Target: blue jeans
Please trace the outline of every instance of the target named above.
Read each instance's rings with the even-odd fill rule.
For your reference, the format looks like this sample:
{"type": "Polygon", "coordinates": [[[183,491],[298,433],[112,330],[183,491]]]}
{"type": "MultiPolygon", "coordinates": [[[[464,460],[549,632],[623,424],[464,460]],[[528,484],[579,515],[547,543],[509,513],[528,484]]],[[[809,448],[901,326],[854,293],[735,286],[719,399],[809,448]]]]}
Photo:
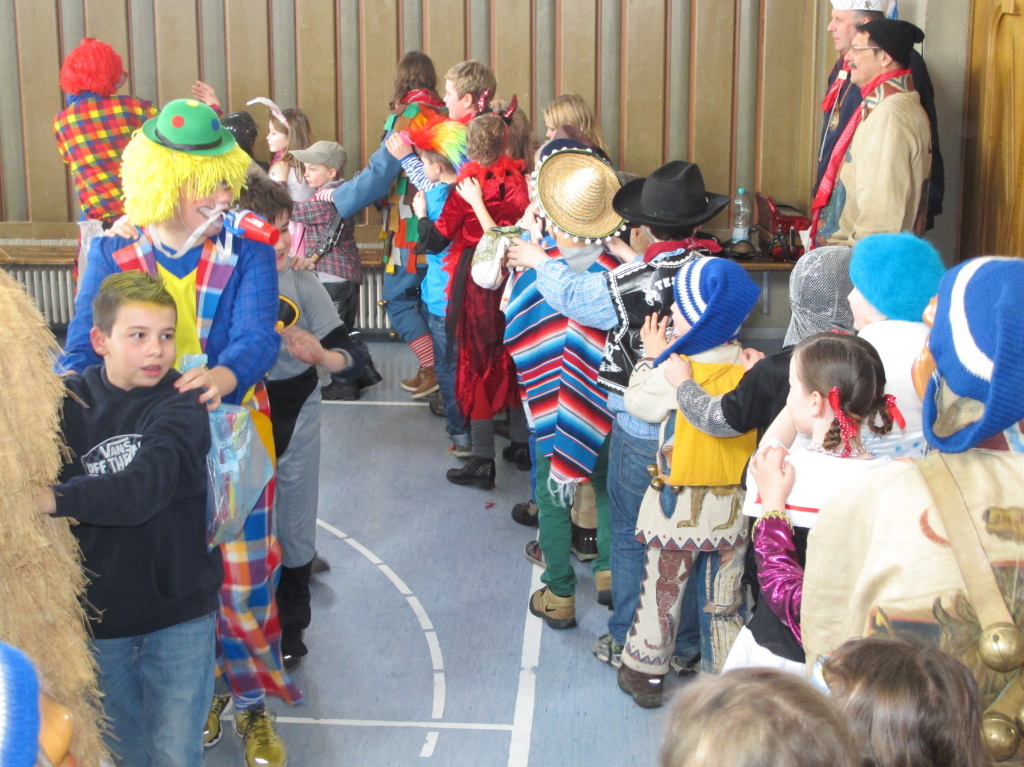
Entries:
{"type": "Polygon", "coordinates": [[[205,616],[148,634],[131,637],[93,640],[93,648],[99,671],[99,683],[105,711],[111,722],[111,732],[106,738],[106,746],[120,759],[114,763],[128,767],[201,767],[203,760],[202,736],[214,688],[215,660],[215,612],[205,616]]]}
{"type": "MultiPolygon", "coordinates": [[[[632,436],[615,420],[612,426],[607,480],[611,534],[610,564],[612,575],[613,612],[608,622],[609,632],[617,644],[624,644],[638,605],[645,566],[645,545],[636,541],[636,528],[641,502],[650,484],[647,466],[654,463],[658,445],[656,440],[647,440],[632,436]]],[[[676,644],[676,654],[692,657],[700,650],[700,633],[697,613],[701,607],[695,578],[690,578],[684,593],[682,612],[676,644]]]]}
{"type": "Polygon", "coordinates": [[[407,272],[403,266],[398,266],[395,274],[390,274],[385,270],[383,277],[382,298],[386,303],[386,312],[394,329],[406,344],[429,333],[427,324],[429,315],[420,297],[420,286],[426,274],[426,267],[419,268],[416,273],[407,272]]]}
{"type": "Polygon", "coordinates": [[[452,352],[448,355],[448,339],[445,326],[446,318],[428,312],[427,319],[430,334],[432,339],[435,361],[435,372],[437,377],[449,435],[453,438],[455,444],[469,444],[469,426],[467,420],[460,413],[455,396],[455,385],[457,354],[457,346],[453,338],[452,352]],[[457,441],[456,437],[464,438],[457,441]]]}

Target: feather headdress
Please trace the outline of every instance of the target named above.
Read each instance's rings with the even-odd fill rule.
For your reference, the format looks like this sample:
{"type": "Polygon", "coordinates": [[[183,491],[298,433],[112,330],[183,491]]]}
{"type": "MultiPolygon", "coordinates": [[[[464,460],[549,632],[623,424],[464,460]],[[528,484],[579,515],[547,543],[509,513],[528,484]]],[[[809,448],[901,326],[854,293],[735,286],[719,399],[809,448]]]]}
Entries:
{"type": "Polygon", "coordinates": [[[404,133],[409,142],[418,149],[436,152],[446,157],[457,171],[466,160],[466,126],[456,121],[440,116],[435,116],[426,121],[421,127],[412,127],[404,133]]]}

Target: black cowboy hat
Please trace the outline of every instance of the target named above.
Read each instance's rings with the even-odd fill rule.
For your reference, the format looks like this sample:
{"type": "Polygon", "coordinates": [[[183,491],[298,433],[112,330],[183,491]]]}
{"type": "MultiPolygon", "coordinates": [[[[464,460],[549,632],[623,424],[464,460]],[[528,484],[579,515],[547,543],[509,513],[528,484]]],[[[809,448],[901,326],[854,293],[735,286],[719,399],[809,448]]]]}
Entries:
{"type": "Polygon", "coordinates": [[[636,224],[678,227],[698,225],[708,221],[720,212],[731,201],[728,196],[706,192],[700,168],[694,163],[678,160],[667,163],[645,178],[637,179],[626,184],[613,197],[613,209],[630,222],[636,224]]]}

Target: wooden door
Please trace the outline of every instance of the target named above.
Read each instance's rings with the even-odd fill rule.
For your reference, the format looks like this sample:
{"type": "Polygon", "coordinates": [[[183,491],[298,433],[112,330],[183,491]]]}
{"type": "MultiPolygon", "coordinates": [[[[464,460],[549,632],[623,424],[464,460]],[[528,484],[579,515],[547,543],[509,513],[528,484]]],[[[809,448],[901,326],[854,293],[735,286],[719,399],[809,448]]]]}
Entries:
{"type": "Polygon", "coordinates": [[[966,121],[963,208],[961,212],[962,230],[959,253],[961,260],[980,255],[1008,255],[1024,257],[1024,0],[974,0],[972,13],[971,55],[969,76],[968,109],[966,121]]]}

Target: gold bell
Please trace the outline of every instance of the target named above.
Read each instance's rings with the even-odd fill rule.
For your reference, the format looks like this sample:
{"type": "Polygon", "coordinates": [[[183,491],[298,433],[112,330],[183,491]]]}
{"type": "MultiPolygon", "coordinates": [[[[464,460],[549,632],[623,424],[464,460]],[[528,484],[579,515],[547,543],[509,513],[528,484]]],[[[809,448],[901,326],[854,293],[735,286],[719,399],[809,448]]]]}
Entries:
{"type": "Polygon", "coordinates": [[[995,761],[1002,762],[1012,757],[1017,751],[1020,744],[1020,734],[1013,721],[1004,715],[990,711],[984,715],[982,722],[982,734],[988,750],[995,761]]]}
{"type": "Polygon", "coordinates": [[[660,472],[657,464],[652,464],[647,465],[646,469],[647,473],[653,478],[658,476],[660,472]]]}
{"type": "Polygon", "coordinates": [[[1024,663],[1024,637],[1016,626],[1006,623],[998,623],[984,629],[978,641],[979,654],[982,660],[989,668],[1001,672],[1008,672],[1020,668],[1024,663]]]}
{"type": "Polygon", "coordinates": [[[657,477],[651,480],[650,486],[657,491],[660,491],[665,485],[664,481],[661,478],[657,477]]]}

